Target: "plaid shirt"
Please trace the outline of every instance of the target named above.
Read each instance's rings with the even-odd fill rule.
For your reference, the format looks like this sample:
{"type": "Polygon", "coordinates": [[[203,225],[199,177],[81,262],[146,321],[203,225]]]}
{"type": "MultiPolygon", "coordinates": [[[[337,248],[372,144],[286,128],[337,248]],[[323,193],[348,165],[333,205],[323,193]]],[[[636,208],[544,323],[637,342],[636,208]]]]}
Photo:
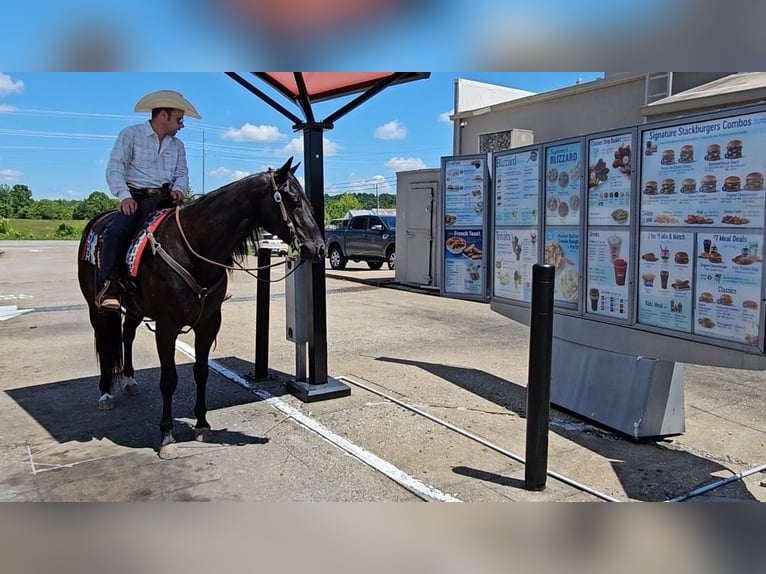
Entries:
{"type": "Polygon", "coordinates": [[[127,127],[120,132],[112,150],[106,171],[106,180],[112,194],[122,200],[132,197],[127,186],[138,188],[154,187],[159,188],[165,183],[171,183],[173,190],[186,191],[189,183],[185,147],[181,140],[175,137],[166,136],[160,145],[159,139],[148,121],[143,123],[127,127]]]}

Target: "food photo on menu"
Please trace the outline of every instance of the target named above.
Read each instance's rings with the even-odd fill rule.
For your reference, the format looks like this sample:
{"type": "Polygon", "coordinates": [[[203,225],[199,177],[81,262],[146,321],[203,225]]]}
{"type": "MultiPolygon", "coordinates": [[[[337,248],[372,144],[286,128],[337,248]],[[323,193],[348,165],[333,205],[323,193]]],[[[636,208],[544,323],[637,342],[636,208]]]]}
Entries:
{"type": "Polygon", "coordinates": [[[498,296],[521,301],[531,301],[531,281],[532,269],[537,260],[537,229],[518,229],[506,230],[496,230],[494,253],[494,293],[498,296]]]}
{"type": "Polygon", "coordinates": [[[543,258],[544,263],[553,265],[555,269],[554,299],[567,303],[569,307],[575,308],[580,296],[579,275],[579,261],[580,239],[579,231],[559,230],[548,230],[546,234],[546,240],[544,245],[543,258]]]}
{"type": "Polygon", "coordinates": [[[674,233],[662,231],[645,231],[639,235],[638,304],[638,319],[640,323],[680,331],[691,332],[693,279],[692,256],[694,245],[694,235],[690,233],[674,233]]]}
{"type": "Polygon", "coordinates": [[[626,231],[592,230],[588,230],[587,263],[587,304],[586,311],[592,313],[615,318],[626,319],[629,311],[630,285],[628,264],[630,248],[630,234],[626,231]]]}
{"type": "Polygon", "coordinates": [[[641,177],[641,224],[664,226],[722,226],[760,228],[764,226],[764,213],[766,209],[766,195],[764,191],[763,160],[766,155],[766,112],[692,123],[686,125],[649,129],[642,134],[647,157],[642,164],[641,177]]]}
{"type": "Polygon", "coordinates": [[[757,345],[760,326],[760,301],[762,270],[761,235],[747,234],[710,233],[697,235],[697,292],[695,333],[702,335],[741,342],[751,345],[757,345]]]}
{"type": "Polygon", "coordinates": [[[628,224],[630,219],[631,191],[631,176],[633,172],[632,143],[632,134],[623,134],[614,136],[606,136],[590,140],[588,146],[588,168],[587,183],[589,203],[588,208],[588,225],[601,225],[628,224]]]}
{"type": "Polygon", "coordinates": [[[484,271],[483,264],[484,254],[482,230],[467,230],[450,230],[446,232],[444,247],[445,251],[444,268],[444,277],[445,291],[454,293],[481,294],[483,290],[483,281],[484,271]]]}
{"type": "Polygon", "coordinates": [[[580,191],[583,168],[581,156],[581,144],[578,142],[547,148],[546,153],[545,194],[546,222],[549,225],[577,225],[580,221],[580,214],[581,200],[580,191]]]}

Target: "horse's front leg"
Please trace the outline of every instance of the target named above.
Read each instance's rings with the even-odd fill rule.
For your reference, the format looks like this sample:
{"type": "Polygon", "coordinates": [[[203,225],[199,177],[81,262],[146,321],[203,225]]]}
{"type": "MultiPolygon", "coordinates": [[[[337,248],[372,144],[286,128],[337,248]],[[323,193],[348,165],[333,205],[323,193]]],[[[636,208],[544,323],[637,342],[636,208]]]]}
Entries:
{"type": "Polygon", "coordinates": [[[163,402],[162,413],[160,422],[161,440],[159,455],[161,459],[172,459],[177,458],[178,452],[173,434],[172,399],[177,386],[178,378],[175,362],[175,343],[179,330],[174,325],[157,319],[155,339],[161,366],[160,387],[163,402]]]}
{"type": "Polygon", "coordinates": [[[134,370],[132,349],[136,334],[136,331],[142,320],[141,316],[135,316],[127,314],[125,318],[123,326],[123,357],[124,355],[122,378],[122,390],[125,395],[135,396],[140,394],[140,389],[134,377],[134,370]]]}
{"type": "Polygon", "coordinates": [[[193,369],[196,386],[196,399],[194,412],[197,419],[196,426],[196,441],[207,442],[210,437],[210,426],[206,418],[207,411],[206,400],[206,387],[209,374],[208,362],[210,350],[221,325],[221,314],[219,309],[213,316],[202,321],[195,327],[195,363],[193,369]]]}

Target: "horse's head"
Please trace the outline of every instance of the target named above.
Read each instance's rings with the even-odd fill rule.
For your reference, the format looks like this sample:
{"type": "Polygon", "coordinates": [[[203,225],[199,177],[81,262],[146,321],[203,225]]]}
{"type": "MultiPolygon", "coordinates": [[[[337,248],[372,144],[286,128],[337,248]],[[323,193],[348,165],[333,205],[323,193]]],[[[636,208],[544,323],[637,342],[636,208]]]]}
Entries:
{"type": "Polygon", "coordinates": [[[301,258],[317,262],[321,261],[325,255],[325,246],[322,231],[319,227],[314,217],[312,205],[294,174],[299,164],[291,167],[293,158],[291,156],[282,167],[275,171],[269,171],[273,184],[272,197],[274,201],[272,208],[278,212],[276,228],[268,230],[275,233],[284,241],[298,250],[301,258]]]}

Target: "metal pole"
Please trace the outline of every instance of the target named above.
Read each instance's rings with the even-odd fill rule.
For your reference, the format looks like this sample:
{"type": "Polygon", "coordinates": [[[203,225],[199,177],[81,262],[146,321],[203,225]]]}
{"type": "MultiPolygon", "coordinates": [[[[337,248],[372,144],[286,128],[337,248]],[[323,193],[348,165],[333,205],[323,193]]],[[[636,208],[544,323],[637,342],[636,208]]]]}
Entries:
{"type": "Polygon", "coordinates": [[[256,287],[256,322],[255,345],[255,363],[254,380],[268,380],[269,319],[270,303],[270,268],[271,250],[266,248],[259,248],[257,253],[258,279],[256,287]]]}
{"type": "MultiPolygon", "coordinates": [[[[311,272],[308,321],[309,351],[309,385],[325,384],[328,380],[327,359],[326,289],[325,282],[325,261],[311,263],[311,272]]],[[[315,218],[320,229],[324,229],[324,184],[323,161],[323,126],[316,124],[304,126],[304,168],[307,194],[312,204],[315,218]]]]}
{"type": "Polygon", "coordinates": [[[553,321],[553,301],[555,274],[555,266],[547,264],[534,264],[533,271],[530,334],[529,370],[527,390],[527,422],[526,443],[525,486],[527,490],[543,490],[546,486],[548,442],[553,321]]]}

